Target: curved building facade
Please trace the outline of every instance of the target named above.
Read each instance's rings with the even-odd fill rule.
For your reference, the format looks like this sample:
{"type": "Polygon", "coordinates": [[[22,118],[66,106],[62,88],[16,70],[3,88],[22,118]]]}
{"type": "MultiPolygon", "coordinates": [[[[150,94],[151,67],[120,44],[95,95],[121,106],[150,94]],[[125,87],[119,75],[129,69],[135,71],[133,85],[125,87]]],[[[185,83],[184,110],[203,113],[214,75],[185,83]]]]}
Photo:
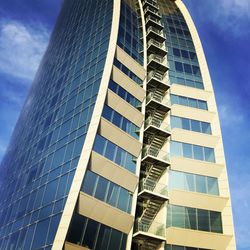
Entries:
{"type": "Polygon", "coordinates": [[[181,0],[102,0],[76,1],[65,0],[50,41],[15,129],[8,149],[1,164],[0,175],[0,249],[46,249],[84,250],[88,249],[103,250],[147,250],[236,249],[229,188],[219,120],[211,80],[200,40],[189,13],[181,0]]]}

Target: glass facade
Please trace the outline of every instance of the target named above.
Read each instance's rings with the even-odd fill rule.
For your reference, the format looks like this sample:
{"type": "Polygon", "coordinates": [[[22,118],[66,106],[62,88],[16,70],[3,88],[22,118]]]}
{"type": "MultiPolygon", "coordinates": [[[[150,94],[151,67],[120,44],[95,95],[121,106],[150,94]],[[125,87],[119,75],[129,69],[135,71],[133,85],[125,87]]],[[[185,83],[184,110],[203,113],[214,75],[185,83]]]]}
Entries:
{"type": "Polygon", "coordinates": [[[199,175],[188,173],[176,171],[170,171],[169,180],[169,188],[172,189],[178,189],[187,191],[203,193],[213,195],[219,195],[218,179],[213,177],[199,175]]]}
{"type": "Polygon", "coordinates": [[[49,249],[53,242],[54,238],[74,175],[75,170],[88,128],[98,92],[108,47],[111,28],[113,1],[108,0],[98,1],[73,1],[65,0],[48,48],[38,71],[14,132],[9,148],[1,164],[1,178],[2,184],[0,192],[0,249],[28,249],[49,249]]]}
{"type": "Polygon", "coordinates": [[[192,131],[202,133],[208,134],[212,134],[211,127],[210,123],[200,121],[191,119],[183,118],[184,117],[171,116],[171,128],[178,128],[192,131]]]}
{"type": "Polygon", "coordinates": [[[130,135],[137,139],[139,139],[138,131],[141,129],[138,127],[133,123],[114,110],[107,105],[105,105],[103,111],[102,116],[124,131],[130,135]]]}
{"type": "Polygon", "coordinates": [[[129,213],[131,212],[131,208],[132,196],[130,192],[116,184],[100,176],[95,173],[88,170],[85,176],[81,190],[86,193],[90,195],[115,207],[125,212],[129,213]]]}
{"type": "Polygon", "coordinates": [[[109,85],[109,89],[113,91],[115,93],[120,97],[130,104],[134,107],[136,108],[140,108],[141,106],[141,102],[131,94],[128,92],[123,88],[112,80],[110,80],[109,85]]]}
{"type": "Polygon", "coordinates": [[[214,149],[212,148],[202,146],[186,143],[174,141],[171,141],[170,148],[170,152],[171,156],[177,156],[199,160],[203,161],[212,162],[214,163],[215,161],[214,149]]]}
{"type": "Polygon", "coordinates": [[[134,158],[134,156],[129,153],[115,144],[103,137],[97,134],[94,145],[93,150],[98,153],[122,167],[133,173],[135,173],[136,168],[136,164],[134,158]]]}
{"type": "Polygon", "coordinates": [[[122,0],[121,3],[121,12],[119,28],[117,45],[121,48],[134,59],[139,63],[142,65],[143,63],[143,57],[140,52],[143,50],[142,40],[140,39],[142,36],[140,28],[139,17],[136,10],[138,8],[136,7],[137,1],[135,0],[122,0]]]}
{"type": "Polygon", "coordinates": [[[204,210],[205,209],[200,209],[180,206],[172,205],[168,205],[167,210],[167,227],[177,227],[195,230],[205,231],[210,232],[219,233],[223,233],[222,225],[221,214],[220,212],[204,210]]]}
{"type": "Polygon", "coordinates": [[[176,95],[172,94],[170,94],[171,105],[176,104],[186,106],[187,106],[200,109],[207,110],[208,110],[207,102],[202,100],[191,98],[183,96],[176,95]]]}
{"type": "Polygon", "coordinates": [[[200,89],[204,89],[203,82],[195,49],[191,36],[190,32],[184,18],[182,14],[173,1],[158,1],[160,8],[160,12],[163,13],[162,19],[164,26],[164,31],[166,34],[166,45],[168,49],[168,54],[167,54],[169,66],[169,76],[171,84],[179,84],[191,87],[200,89]]]}
{"type": "Polygon", "coordinates": [[[74,214],[72,219],[67,238],[67,241],[85,247],[89,249],[98,250],[125,250],[126,246],[127,235],[119,231],[104,225],[98,222],[77,214],[74,214]]]}
{"type": "Polygon", "coordinates": [[[143,83],[143,80],[141,79],[134,73],[130,70],[128,68],[115,58],[114,61],[114,65],[119,69],[125,74],[129,77],[135,82],[140,85],[144,84],[143,83]]]}

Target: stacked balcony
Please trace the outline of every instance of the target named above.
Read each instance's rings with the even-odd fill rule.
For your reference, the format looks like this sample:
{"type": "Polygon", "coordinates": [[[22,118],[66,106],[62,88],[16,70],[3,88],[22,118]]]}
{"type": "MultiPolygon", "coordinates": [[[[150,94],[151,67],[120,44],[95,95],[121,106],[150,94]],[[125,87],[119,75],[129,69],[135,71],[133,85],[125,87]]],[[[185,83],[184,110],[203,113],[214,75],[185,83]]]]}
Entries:
{"type": "Polygon", "coordinates": [[[151,249],[158,249],[160,245],[164,244],[166,239],[165,232],[166,225],[162,222],[167,219],[162,220],[162,210],[168,200],[168,191],[164,175],[167,169],[170,165],[169,155],[166,149],[168,139],[171,135],[171,131],[168,120],[168,115],[171,107],[168,96],[168,91],[170,87],[168,76],[168,71],[169,67],[166,56],[167,52],[165,44],[165,36],[161,19],[162,17],[159,11],[159,7],[156,0],[143,0],[143,6],[146,28],[147,50],[147,85],[146,108],[146,114],[144,128],[144,136],[141,163],[141,167],[137,206],[135,227],[134,228],[133,242],[137,245],[137,248],[142,250],[151,249]]]}

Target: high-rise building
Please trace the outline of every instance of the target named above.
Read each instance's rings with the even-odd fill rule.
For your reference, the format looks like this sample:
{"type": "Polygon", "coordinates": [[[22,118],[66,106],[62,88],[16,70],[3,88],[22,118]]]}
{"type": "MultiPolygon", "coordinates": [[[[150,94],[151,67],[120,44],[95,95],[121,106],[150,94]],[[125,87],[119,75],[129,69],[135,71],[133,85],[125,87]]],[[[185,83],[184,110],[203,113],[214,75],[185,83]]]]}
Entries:
{"type": "Polygon", "coordinates": [[[141,250],[203,250],[207,249],[236,250],[229,189],[219,121],[211,80],[200,40],[189,13],[181,0],[65,0],[50,41],[15,129],[8,149],[1,165],[0,218],[0,250],[8,249],[123,250],[128,249],[141,250]]]}

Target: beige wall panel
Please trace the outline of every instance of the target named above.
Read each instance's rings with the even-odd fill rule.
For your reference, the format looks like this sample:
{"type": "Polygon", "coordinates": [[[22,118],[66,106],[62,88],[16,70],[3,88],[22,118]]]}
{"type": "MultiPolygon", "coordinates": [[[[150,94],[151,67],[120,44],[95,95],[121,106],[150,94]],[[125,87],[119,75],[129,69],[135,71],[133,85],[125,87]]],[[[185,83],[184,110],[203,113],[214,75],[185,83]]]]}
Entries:
{"type": "Polygon", "coordinates": [[[194,160],[186,158],[178,157],[171,157],[171,170],[181,171],[186,172],[214,177],[218,178],[221,174],[224,167],[223,165],[212,163],[210,163],[202,161],[194,160]]]}
{"type": "Polygon", "coordinates": [[[111,91],[109,90],[108,89],[107,102],[108,106],[109,106],[115,110],[129,120],[139,127],[141,127],[142,124],[144,120],[144,118],[143,114],[129,104],[117,95],[111,91]]]}
{"type": "Polygon", "coordinates": [[[225,250],[227,247],[233,236],[214,233],[205,232],[193,230],[188,230],[188,229],[169,227],[171,228],[167,228],[167,230],[166,237],[168,245],[169,244],[194,247],[199,248],[213,249],[220,250],[225,250]]]}
{"type": "Polygon", "coordinates": [[[134,193],[135,190],[138,184],[139,178],[135,175],[129,171],[123,168],[111,161],[97,153],[93,151],[92,152],[90,162],[90,169],[94,172],[102,176],[119,185],[133,193],[134,193]]]}
{"type": "Polygon", "coordinates": [[[210,210],[215,211],[222,212],[226,205],[228,201],[228,198],[223,197],[204,194],[197,193],[193,192],[189,192],[181,190],[170,190],[169,192],[170,204],[184,206],[202,209],[210,210]]]}
{"type": "Polygon", "coordinates": [[[215,117],[215,113],[204,110],[202,110],[190,107],[174,104],[171,108],[171,115],[178,116],[191,119],[203,121],[211,123],[215,117]]]}
{"type": "Polygon", "coordinates": [[[178,84],[172,84],[171,87],[170,91],[171,93],[172,94],[189,97],[191,98],[198,99],[206,101],[208,101],[212,94],[212,92],[211,91],[207,91],[194,88],[178,84]]]}
{"type": "Polygon", "coordinates": [[[175,128],[171,130],[171,140],[184,142],[187,143],[204,146],[207,147],[215,148],[217,146],[219,139],[219,137],[214,136],[196,132],[186,130],[175,128]]]}
{"type": "Polygon", "coordinates": [[[129,214],[122,211],[92,197],[82,192],[80,192],[78,205],[77,206],[77,212],[82,215],[97,221],[108,226],[116,229],[127,234],[128,234],[131,229],[132,226],[134,221],[134,217],[129,214]]]}
{"type": "Polygon", "coordinates": [[[122,148],[136,157],[138,157],[141,151],[142,145],[139,141],[125,132],[114,125],[110,122],[103,118],[101,118],[99,129],[99,134],[106,138],[115,144],[122,148]]]}
{"type": "Polygon", "coordinates": [[[136,83],[129,77],[120,70],[115,66],[113,66],[112,75],[112,79],[123,88],[134,96],[139,100],[142,102],[144,100],[146,93],[144,89],[136,83]]]}
{"type": "Polygon", "coordinates": [[[65,242],[64,250],[91,250],[89,248],[83,247],[69,242],[65,242]]]}
{"type": "Polygon", "coordinates": [[[145,76],[146,76],[146,72],[144,68],[123,50],[118,46],[117,45],[116,54],[116,58],[124,65],[130,70],[137,75],[140,79],[144,80],[145,76]]]}

